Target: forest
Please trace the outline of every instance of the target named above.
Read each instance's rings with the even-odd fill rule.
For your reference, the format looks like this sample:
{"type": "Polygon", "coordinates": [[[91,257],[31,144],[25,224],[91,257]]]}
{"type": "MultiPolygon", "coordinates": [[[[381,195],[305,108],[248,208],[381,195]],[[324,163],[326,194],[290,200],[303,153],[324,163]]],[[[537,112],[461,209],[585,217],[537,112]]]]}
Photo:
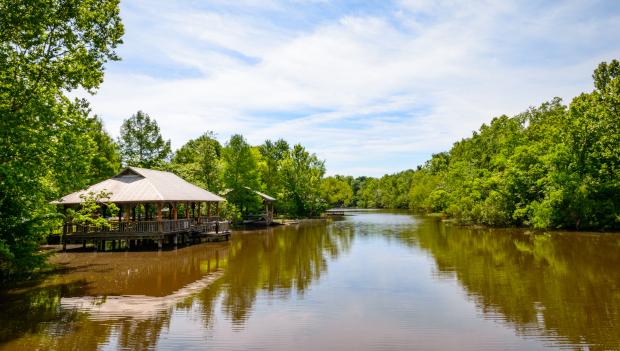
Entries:
{"type": "Polygon", "coordinates": [[[124,30],[117,0],[90,2],[69,0],[60,2],[0,2],[0,280],[35,271],[44,265],[45,256],[39,252],[39,246],[64,217],[48,202],[114,175],[124,166],[137,166],[172,171],[187,180],[216,193],[227,193],[228,202],[222,214],[233,221],[256,209],[261,201],[248,188],[265,192],[277,198],[276,213],[295,217],[316,216],[329,206],[372,208],[406,208],[425,213],[439,213],[466,223],[477,223],[495,226],[530,226],[536,228],[562,228],[612,230],[620,228],[620,62],[600,63],[594,72],[594,90],[574,98],[567,107],[558,98],[512,117],[500,115],[470,137],[457,142],[449,151],[437,154],[418,168],[378,178],[342,176],[325,177],[325,162],[299,144],[291,146],[282,139],[251,146],[242,135],[233,135],[223,144],[208,130],[173,152],[170,140],[165,140],[155,119],[141,111],[129,111],[116,140],[105,129],[101,118],[93,113],[86,98],[77,98],[71,93],[80,90],[94,95],[104,80],[105,65],[120,59],[116,51],[122,40],[124,30]]]}
{"type": "Polygon", "coordinates": [[[500,116],[483,125],[469,137],[455,143],[449,151],[434,154],[425,164],[416,168],[378,178],[335,176],[323,184],[339,184],[337,202],[344,206],[367,208],[402,208],[424,213],[438,213],[464,223],[494,226],[524,226],[542,229],[559,228],[582,230],[620,230],[620,61],[599,64],[593,74],[594,90],[577,96],[566,106],[557,98],[514,116],[500,116]]]}

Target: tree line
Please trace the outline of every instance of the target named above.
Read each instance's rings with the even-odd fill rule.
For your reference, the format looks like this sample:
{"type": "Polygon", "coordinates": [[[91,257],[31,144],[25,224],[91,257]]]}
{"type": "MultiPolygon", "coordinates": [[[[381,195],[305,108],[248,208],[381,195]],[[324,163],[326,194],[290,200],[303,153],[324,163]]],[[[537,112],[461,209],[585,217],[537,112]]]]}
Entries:
{"type": "Polygon", "coordinates": [[[342,205],[366,208],[405,208],[425,213],[440,213],[466,223],[475,223],[496,226],[528,226],[536,228],[561,228],[591,230],[620,230],[620,61],[599,64],[593,74],[594,90],[577,96],[566,106],[557,98],[511,117],[503,115],[482,126],[469,137],[455,143],[449,151],[435,154],[423,166],[379,178],[335,176],[329,182],[329,187],[338,188],[336,202],[342,205]]]}
{"type": "Polygon", "coordinates": [[[327,204],[321,199],[320,187],[325,171],[324,162],[300,144],[291,147],[285,140],[266,140],[262,145],[251,146],[241,134],[234,134],[223,146],[217,139],[214,133],[209,131],[197,138],[189,141],[173,153],[170,146],[170,141],[163,140],[157,122],[144,112],[139,111],[122,124],[117,150],[119,160],[123,165],[158,169],[173,172],[186,180],[217,194],[225,196],[228,201],[224,206],[224,215],[230,220],[238,220],[243,216],[261,211],[262,200],[255,191],[264,192],[276,198],[275,208],[278,213],[294,216],[315,216],[320,214],[327,204]]]}

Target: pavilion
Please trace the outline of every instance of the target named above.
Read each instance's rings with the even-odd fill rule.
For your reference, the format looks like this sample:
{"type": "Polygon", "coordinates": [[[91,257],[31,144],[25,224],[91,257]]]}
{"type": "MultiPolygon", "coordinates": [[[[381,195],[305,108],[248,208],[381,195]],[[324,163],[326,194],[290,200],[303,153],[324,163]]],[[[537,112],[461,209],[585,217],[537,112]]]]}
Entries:
{"type": "Polygon", "coordinates": [[[115,203],[119,208],[118,217],[107,217],[109,228],[80,225],[68,222],[63,225],[62,243],[65,248],[67,243],[81,243],[85,246],[90,241],[105,251],[106,241],[111,242],[112,248],[116,248],[116,244],[131,248],[141,244],[156,243],[161,250],[163,242],[184,243],[205,238],[210,239],[222,237],[228,239],[230,233],[228,221],[220,221],[220,205],[225,199],[190,183],[170,172],[133,167],[127,167],[111,178],[91,186],[86,189],[72,193],[52,203],[61,206],[66,209],[79,206],[83,200],[82,196],[91,192],[98,193],[104,191],[110,194],[108,198],[101,200],[101,210],[99,214],[105,218],[107,203],[115,203]]]}
{"type": "Polygon", "coordinates": [[[245,187],[252,191],[261,198],[264,208],[264,212],[260,216],[260,220],[264,220],[265,224],[270,226],[273,221],[274,213],[274,204],[276,200],[275,198],[271,196],[261,192],[245,187]]]}

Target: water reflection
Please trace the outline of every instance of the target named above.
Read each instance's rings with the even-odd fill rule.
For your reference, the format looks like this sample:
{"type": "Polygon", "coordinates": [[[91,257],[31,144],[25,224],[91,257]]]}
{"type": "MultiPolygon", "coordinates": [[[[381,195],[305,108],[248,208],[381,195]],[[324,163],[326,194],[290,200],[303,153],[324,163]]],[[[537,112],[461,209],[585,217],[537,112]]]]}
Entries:
{"type": "Polygon", "coordinates": [[[51,277],[36,287],[19,289],[3,293],[0,307],[3,311],[0,318],[0,344],[0,348],[21,350],[48,349],[94,349],[107,341],[112,334],[118,335],[118,346],[129,349],[141,349],[155,347],[162,328],[168,325],[175,306],[207,286],[221,276],[221,271],[225,269],[228,253],[227,245],[195,246],[176,251],[160,252],[94,253],[70,253],[57,256],[54,261],[65,269],[65,273],[51,277]]]}
{"type": "Polygon", "coordinates": [[[204,311],[205,323],[209,324],[215,299],[221,295],[223,310],[235,325],[241,326],[247,318],[259,292],[266,292],[275,297],[284,299],[294,293],[303,295],[304,291],[327,270],[327,258],[335,258],[350,247],[353,237],[353,231],[343,231],[327,228],[318,220],[315,224],[304,225],[294,229],[288,228],[267,229],[258,235],[254,233],[238,233],[231,242],[229,259],[224,278],[217,282],[209,289],[200,294],[198,298],[204,311]]]}
{"type": "Polygon", "coordinates": [[[541,339],[547,343],[575,347],[588,346],[595,349],[620,349],[620,236],[616,234],[553,233],[535,234],[518,230],[476,229],[445,225],[435,221],[427,221],[417,230],[403,232],[401,236],[405,242],[421,247],[431,253],[436,265],[438,279],[456,279],[475,303],[485,318],[499,320],[511,326],[519,335],[541,339]]]}
{"type": "Polygon", "coordinates": [[[620,235],[556,233],[534,234],[519,230],[499,230],[464,228],[403,213],[363,213],[328,224],[318,221],[304,225],[249,232],[237,231],[230,242],[194,246],[168,252],[72,253],[55,257],[67,270],[32,287],[2,292],[0,303],[0,350],[81,349],[224,348],[311,349],[315,348],[402,349],[414,345],[426,349],[519,349],[557,346],[572,348],[620,349],[620,235]]]}
{"type": "Polygon", "coordinates": [[[294,291],[300,294],[327,269],[326,258],[335,258],[350,246],[353,234],[326,229],[323,222],[318,221],[296,228],[278,228],[252,233],[237,232],[229,243],[200,245],[169,252],[89,253],[68,253],[55,258],[56,262],[66,267],[67,272],[51,278],[35,288],[3,292],[1,307],[5,310],[0,320],[0,349],[95,349],[114,335],[117,348],[142,349],[154,347],[163,328],[167,328],[175,311],[188,310],[197,303],[201,310],[202,324],[207,328],[212,324],[216,299],[221,297],[223,313],[241,327],[251,311],[258,292],[265,291],[279,298],[286,298],[294,291]],[[18,324],[12,323],[17,315],[18,324]]]}

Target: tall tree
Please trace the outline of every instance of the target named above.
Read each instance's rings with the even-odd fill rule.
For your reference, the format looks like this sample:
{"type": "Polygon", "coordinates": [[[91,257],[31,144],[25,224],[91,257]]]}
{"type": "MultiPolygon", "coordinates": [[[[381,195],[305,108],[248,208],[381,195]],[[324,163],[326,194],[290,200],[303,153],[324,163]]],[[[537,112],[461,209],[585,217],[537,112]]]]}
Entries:
{"type": "Polygon", "coordinates": [[[119,59],[114,50],[121,41],[123,30],[119,13],[118,0],[87,1],[69,0],[43,1],[1,0],[0,8],[0,278],[30,270],[42,263],[42,257],[35,254],[38,241],[46,231],[41,222],[54,211],[46,202],[57,195],[55,181],[91,163],[93,142],[81,132],[87,129],[88,105],[85,100],[72,100],[65,94],[80,87],[93,94],[103,80],[105,62],[119,59]],[[72,154],[74,158],[70,163],[57,156],[72,154]]]}
{"type": "Polygon", "coordinates": [[[297,144],[293,148],[287,158],[283,161],[282,168],[282,177],[283,181],[284,197],[289,213],[297,215],[318,215],[320,211],[326,207],[326,203],[322,200],[320,193],[321,185],[321,180],[325,172],[324,162],[318,159],[317,155],[309,153],[303,146],[297,144]]]}
{"type": "Polygon", "coordinates": [[[121,127],[119,142],[121,153],[122,165],[149,168],[161,167],[170,158],[171,154],[170,140],[165,141],[161,135],[159,127],[155,119],[151,119],[149,115],[141,111],[139,111],[124,121],[121,127]]]}
{"type": "Polygon", "coordinates": [[[106,131],[100,118],[96,116],[89,120],[89,137],[94,141],[95,153],[91,161],[90,171],[87,177],[87,183],[92,184],[105,179],[117,173],[120,168],[120,153],[118,144],[114,140],[106,131]]]}
{"type": "Polygon", "coordinates": [[[273,196],[280,197],[282,191],[281,180],[281,172],[282,162],[288,155],[290,148],[288,143],[284,139],[280,139],[274,142],[270,140],[266,140],[263,144],[259,146],[259,150],[265,163],[265,167],[261,168],[261,177],[264,183],[266,192],[273,196]]]}
{"type": "Polygon", "coordinates": [[[223,168],[223,182],[228,191],[227,197],[229,201],[239,208],[244,215],[255,209],[260,205],[259,200],[256,195],[252,190],[256,190],[260,188],[260,176],[257,167],[257,161],[251,147],[241,135],[237,134],[232,136],[222,151],[223,168]]]}
{"type": "Polygon", "coordinates": [[[183,178],[211,191],[217,191],[221,190],[221,159],[222,145],[216,140],[213,132],[207,132],[198,138],[189,141],[178,150],[172,159],[172,171],[179,174],[183,178]]]}

